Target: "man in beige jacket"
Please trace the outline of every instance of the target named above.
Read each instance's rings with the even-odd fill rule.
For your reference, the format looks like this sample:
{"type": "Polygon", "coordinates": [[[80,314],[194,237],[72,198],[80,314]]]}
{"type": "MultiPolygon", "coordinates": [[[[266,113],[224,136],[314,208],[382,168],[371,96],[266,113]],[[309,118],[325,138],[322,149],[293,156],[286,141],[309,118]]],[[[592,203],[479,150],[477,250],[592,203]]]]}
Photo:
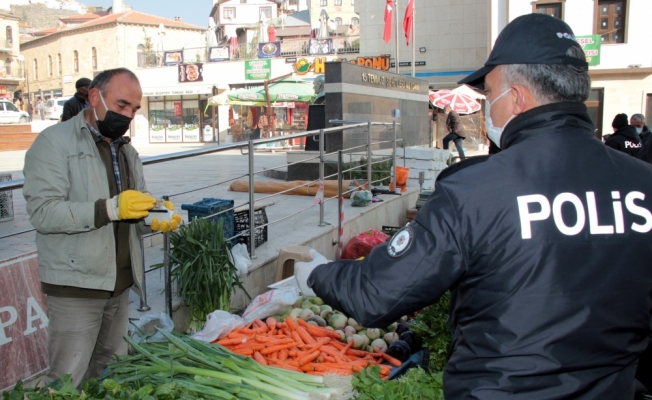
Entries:
{"type": "Polygon", "coordinates": [[[46,382],[71,373],[75,387],[84,379],[99,376],[114,354],[126,354],[127,345],[123,338],[128,330],[128,305],[129,287],[139,292],[142,279],[142,250],[138,235],[151,230],[141,221],[157,201],[146,192],[142,164],[136,151],[123,137],[141,104],[142,92],[138,79],[131,71],[122,68],[101,72],[90,85],[89,108],[67,121],[43,130],[26,154],[24,170],[25,181],[23,190],[31,223],[37,230],[36,241],[42,290],[48,299],[50,369],[46,382]]]}

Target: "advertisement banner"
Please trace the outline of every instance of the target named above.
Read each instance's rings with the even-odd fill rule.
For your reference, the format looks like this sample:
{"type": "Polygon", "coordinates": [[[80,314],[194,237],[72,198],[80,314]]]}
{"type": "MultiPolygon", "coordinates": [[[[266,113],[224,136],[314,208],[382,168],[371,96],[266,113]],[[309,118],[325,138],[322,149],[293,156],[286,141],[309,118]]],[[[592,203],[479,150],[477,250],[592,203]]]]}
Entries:
{"type": "Polygon", "coordinates": [[[576,39],[581,46],[584,51],[586,58],[587,63],[591,66],[598,66],[600,63],[601,41],[601,35],[588,35],[586,36],[576,36],[576,39]]]}
{"type": "Polygon", "coordinates": [[[182,114],[182,105],[181,101],[176,101],[174,102],[173,103],[174,111],[174,115],[177,116],[181,116],[182,114]]]}
{"type": "Polygon", "coordinates": [[[184,63],[183,62],[183,52],[181,51],[167,51],[169,52],[164,52],[164,65],[168,66],[172,66],[180,64],[184,63]]]}
{"type": "Polygon", "coordinates": [[[214,62],[229,61],[230,59],[230,46],[221,46],[219,47],[209,47],[209,56],[208,58],[210,62],[214,62]]]}
{"type": "Polygon", "coordinates": [[[270,79],[271,75],[271,59],[267,59],[263,60],[245,60],[245,80],[263,80],[270,79]]]}
{"type": "Polygon", "coordinates": [[[41,292],[36,251],[19,257],[0,262],[0,392],[15,384],[19,380],[24,380],[45,370],[48,366],[48,332],[49,320],[47,316],[47,308],[46,296],[41,292]]]}
{"type": "Polygon", "coordinates": [[[182,142],[182,126],[180,125],[169,125],[167,129],[166,136],[166,142],[182,142]]]}
{"type": "Polygon", "coordinates": [[[309,54],[314,55],[323,55],[332,53],[332,39],[310,39],[309,54]]]}
{"type": "Polygon", "coordinates": [[[178,64],[178,83],[203,82],[203,63],[193,63],[191,64],[178,64]]]}
{"type": "Polygon", "coordinates": [[[199,142],[200,140],[200,133],[199,126],[195,124],[184,124],[183,135],[183,141],[186,142],[199,142]]]}
{"type": "Polygon", "coordinates": [[[258,46],[258,58],[269,58],[280,57],[281,49],[281,44],[279,40],[275,42],[259,43],[258,46]]]}
{"type": "Polygon", "coordinates": [[[164,143],[166,138],[165,137],[165,126],[163,125],[151,125],[150,130],[150,142],[153,143],[164,143]]]}

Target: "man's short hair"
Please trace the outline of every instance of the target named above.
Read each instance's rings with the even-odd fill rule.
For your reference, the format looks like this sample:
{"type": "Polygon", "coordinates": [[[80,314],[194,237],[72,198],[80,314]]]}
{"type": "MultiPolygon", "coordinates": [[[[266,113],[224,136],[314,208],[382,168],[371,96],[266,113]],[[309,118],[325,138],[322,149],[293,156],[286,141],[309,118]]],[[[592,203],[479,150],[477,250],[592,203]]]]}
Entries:
{"type": "MultiPolygon", "coordinates": [[[[541,105],[560,102],[585,102],[590,94],[591,84],[588,69],[570,64],[509,64],[500,66],[503,86],[503,90],[507,90],[513,83],[528,88],[534,97],[541,105]]],[[[585,54],[579,46],[573,46],[568,48],[566,56],[584,60],[585,54]]]]}
{"type": "Polygon", "coordinates": [[[90,86],[89,90],[94,88],[98,88],[103,96],[106,94],[106,87],[112,78],[115,76],[123,74],[127,75],[133,82],[139,83],[139,80],[135,74],[130,70],[126,68],[117,68],[113,69],[105,70],[98,74],[93,80],[90,86]]]}
{"type": "Polygon", "coordinates": [[[645,123],[645,118],[643,114],[638,113],[631,115],[631,119],[640,119],[642,123],[645,123]]]}

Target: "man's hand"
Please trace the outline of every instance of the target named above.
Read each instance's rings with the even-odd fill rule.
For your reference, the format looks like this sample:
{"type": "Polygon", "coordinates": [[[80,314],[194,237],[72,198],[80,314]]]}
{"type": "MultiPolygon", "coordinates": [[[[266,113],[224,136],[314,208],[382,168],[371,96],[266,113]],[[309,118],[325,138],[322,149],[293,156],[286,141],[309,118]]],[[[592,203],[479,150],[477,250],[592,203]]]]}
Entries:
{"type": "Polygon", "coordinates": [[[174,210],[174,204],[169,201],[164,201],[163,204],[169,211],[172,211],[170,219],[164,219],[160,221],[157,217],[153,219],[150,226],[153,231],[167,232],[171,230],[175,230],[183,220],[178,214],[173,212],[174,210]]]}
{"type": "Polygon", "coordinates": [[[316,296],[313,290],[306,284],[311,272],[318,266],[332,261],[328,260],[314,249],[310,249],[309,251],[312,261],[308,262],[295,262],[294,269],[294,276],[303,295],[309,297],[316,296]]]}
{"type": "Polygon", "coordinates": [[[108,216],[112,221],[130,219],[140,219],[146,217],[154,206],[156,202],[155,198],[148,194],[133,190],[127,190],[110,199],[107,200],[106,204],[108,216]]]}

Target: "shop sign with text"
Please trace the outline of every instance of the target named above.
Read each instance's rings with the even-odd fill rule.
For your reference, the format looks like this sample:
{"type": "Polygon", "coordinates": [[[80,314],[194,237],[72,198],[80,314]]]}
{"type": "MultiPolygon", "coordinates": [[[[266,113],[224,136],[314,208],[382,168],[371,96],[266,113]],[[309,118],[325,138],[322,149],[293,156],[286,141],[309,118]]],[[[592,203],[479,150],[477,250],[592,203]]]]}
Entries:
{"type": "Polygon", "coordinates": [[[245,60],[245,80],[263,80],[270,79],[271,75],[271,59],[266,59],[262,60],[245,60]]]}
{"type": "Polygon", "coordinates": [[[591,66],[598,66],[600,63],[601,41],[601,35],[588,35],[586,36],[577,36],[576,39],[581,46],[585,54],[587,63],[591,66]]]}
{"type": "MultiPolygon", "coordinates": [[[[343,58],[332,59],[333,62],[350,62],[350,63],[386,71],[390,68],[390,55],[382,55],[377,57],[358,57],[350,60],[343,58]]],[[[293,66],[296,74],[304,75],[311,71],[317,74],[321,74],[325,73],[325,64],[327,60],[326,57],[316,57],[311,60],[305,58],[301,58],[295,62],[293,66]]]]}

